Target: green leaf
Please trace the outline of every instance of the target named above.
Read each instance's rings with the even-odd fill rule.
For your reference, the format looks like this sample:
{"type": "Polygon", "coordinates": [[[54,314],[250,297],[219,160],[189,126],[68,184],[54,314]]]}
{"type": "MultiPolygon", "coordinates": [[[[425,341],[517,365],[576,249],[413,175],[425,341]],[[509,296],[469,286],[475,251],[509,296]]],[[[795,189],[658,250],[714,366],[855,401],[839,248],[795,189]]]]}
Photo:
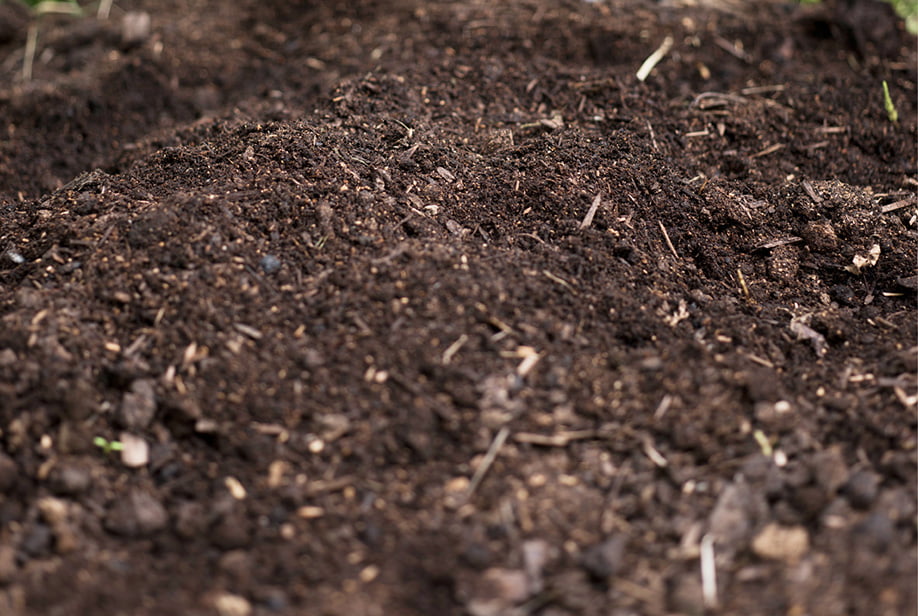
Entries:
{"type": "Polygon", "coordinates": [[[18,0],[23,4],[27,5],[35,15],[53,14],[76,15],[83,15],[82,9],[76,0],[18,0]]]}

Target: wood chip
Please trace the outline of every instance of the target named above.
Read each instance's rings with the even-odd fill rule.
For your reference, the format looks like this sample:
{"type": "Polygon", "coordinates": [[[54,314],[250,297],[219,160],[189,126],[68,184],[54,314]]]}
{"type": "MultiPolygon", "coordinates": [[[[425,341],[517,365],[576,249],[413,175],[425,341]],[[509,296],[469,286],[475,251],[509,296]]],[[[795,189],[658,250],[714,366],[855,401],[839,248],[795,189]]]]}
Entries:
{"type": "Polygon", "coordinates": [[[588,228],[592,223],[596,212],[601,202],[602,193],[597,193],[590,207],[580,225],[580,230],[588,228]]]}
{"type": "Polygon", "coordinates": [[[470,498],[480,484],[490,467],[493,463],[507,439],[510,433],[509,428],[505,426],[499,430],[487,452],[475,472],[471,480],[465,496],[466,501],[470,498]]]}
{"type": "Polygon", "coordinates": [[[595,438],[602,435],[594,430],[582,430],[578,431],[561,432],[551,435],[546,435],[535,433],[516,433],[512,436],[515,442],[530,444],[541,446],[558,447],[564,447],[574,441],[595,438]]]}
{"type": "Polygon", "coordinates": [[[353,480],[353,476],[343,476],[338,478],[329,480],[318,480],[311,483],[305,491],[307,496],[313,496],[319,494],[339,491],[352,484],[353,480]]]}
{"type": "Polygon", "coordinates": [[[774,144],[752,155],[751,154],[751,158],[757,158],[765,156],[771,154],[780,150],[784,148],[786,144],[774,144]]]}
{"type": "Polygon", "coordinates": [[[809,181],[804,180],[802,183],[803,188],[809,197],[817,204],[822,202],[824,200],[816,192],[812,185],[809,181]]]}
{"type": "Polygon", "coordinates": [[[882,206],[880,211],[883,213],[889,213],[906,207],[918,203],[918,201],[913,197],[882,206]]]}
{"type": "Polygon", "coordinates": [[[436,170],[437,174],[443,179],[449,182],[454,182],[456,178],[450,171],[443,167],[437,167],[436,170]]]}
{"type": "Polygon", "coordinates": [[[325,516],[325,511],[322,507],[314,506],[302,506],[297,509],[297,516],[304,519],[315,519],[325,516]]]}
{"type": "Polygon", "coordinates": [[[234,328],[241,333],[255,340],[259,340],[264,336],[261,332],[254,328],[245,324],[241,323],[234,324],[234,328]]]}
{"type": "Polygon", "coordinates": [[[459,338],[448,347],[444,352],[441,361],[443,365],[448,365],[456,354],[469,339],[466,334],[462,334],[459,338]]]}
{"type": "Polygon", "coordinates": [[[755,250],[770,250],[782,246],[796,243],[802,241],[802,238],[795,236],[789,236],[791,237],[778,238],[768,241],[756,247],[755,250]]]}
{"type": "Polygon", "coordinates": [[[807,317],[793,317],[789,326],[790,331],[795,334],[798,340],[808,340],[819,357],[824,356],[828,350],[828,346],[824,336],[818,332],[809,327],[804,321],[807,317]]]}
{"type": "Polygon", "coordinates": [[[678,260],[680,258],[673,244],[665,227],[662,222],[658,221],[666,243],[669,249],[678,260]]]}
{"type": "Polygon", "coordinates": [[[577,293],[575,288],[569,282],[547,270],[543,270],[542,272],[546,277],[568,289],[571,292],[575,294],[577,293]]]}
{"type": "Polygon", "coordinates": [[[664,456],[655,448],[650,437],[648,436],[643,439],[643,450],[646,456],[657,466],[661,468],[664,468],[668,466],[668,462],[664,456]]]}
{"type": "Polygon", "coordinates": [[[224,484],[232,495],[237,500],[243,500],[247,497],[247,493],[244,487],[240,481],[234,477],[229,476],[224,479],[224,484]]]}

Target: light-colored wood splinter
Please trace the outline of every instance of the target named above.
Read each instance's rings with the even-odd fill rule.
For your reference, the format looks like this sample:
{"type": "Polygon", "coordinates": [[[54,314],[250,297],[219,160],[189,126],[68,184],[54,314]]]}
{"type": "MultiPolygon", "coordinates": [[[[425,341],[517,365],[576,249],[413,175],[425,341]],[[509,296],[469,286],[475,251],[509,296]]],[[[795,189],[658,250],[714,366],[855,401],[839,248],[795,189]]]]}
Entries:
{"type": "Polygon", "coordinates": [[[791,237],[781,238],[769,241],[757,247],[757,249],[762,250],[768,250],[782,246],[791,244],[796,243],[802,241],[802,238],[794,236],[789,236],[791,237]]]}
{"type": "Polygon", "coordinates": [[[442,357],[442,362],[445,366],[450,363],[453,357],[469,339],[466,334],[463,334],[445,350],[442,357]]]}
{"type": "Polygon", "coordinates": [[[915,198],[908,198],[903,200],[902,200],[882,206],[881,209],[881,213],[889,213],[916,203],[915,198]]]}
{"type": "Polygon", "coordinates": [[[516,433],[513,437],[516,442],[548,447],[564,447],[574,441],[594,439],[604,436],[596,430],[576,430],[574,431],[565,431],[550,435],[534,433],[516,433]]]}
{"type": "Polygon", "coordinates": [[[812,201],[817,204],[821,203],[823,200],[815,190],[811,183],[805,179],[802,183],[803,188],[812,201]]]}
{"type": "Polygon", "coordinates": [[[593,221],[596,212],[601,202],[602,193],[600,192],[594,198],[590,207],[580,225],[580,230],[590,227],[593,221]]]}
{"type": "Polygon", "coordinates": [[[566,288],[572,293],[576,294],[576,289],[569,282],[557,275],[547,270],[543,270],[542,273],[550,280],[566,288]]]}
{"type": "Polygon", "coordinates": [[[680,257],[675,248],[671,240],[665,227],[661,221],[657,221],[660,227],[664,237],[666,243],[669,249],[678,260],[680,257]]]}
{"type": "Polygon", "coordinates": [[[784,148],[785,144],[778,143],[765,148],[762,150],[752,155],[751,154],[751,158],[757,158],[762,157],[775,152],[784,148]]]}
{"type": "Polygon", "coordinates": [[[507,426],[503,426],[498,432],[484,457],[479,465],[470,481],[465,497],[466,502],[470,498],[477,489],[490,467],[493,463],[510,434],[510,430],[507,426]]]}

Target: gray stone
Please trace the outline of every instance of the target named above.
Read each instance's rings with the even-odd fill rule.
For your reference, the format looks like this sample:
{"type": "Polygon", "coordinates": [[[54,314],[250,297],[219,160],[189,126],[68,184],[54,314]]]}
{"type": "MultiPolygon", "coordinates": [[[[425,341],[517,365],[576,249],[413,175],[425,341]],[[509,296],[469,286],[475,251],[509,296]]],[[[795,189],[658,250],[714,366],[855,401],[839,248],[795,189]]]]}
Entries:
{"type": "Polygon", "coordinates": [[[811,461],[812,471],[817,483],[824,489],[827,495],[833,495],[840,487],[846,483],[849,477],[849,471],[839,448],[833,447],[814,455],[811,461]]]}
{"type": "Polygon", "coordinates": [[[607,580],[620,570],[627,543],[627,536],[619,535],[586,549],[581,558],[581,565],[592,577],[598,580],[607,580]]]}
{"type": "Polygon", "coordinates": [[[880,477],[875,473],[865,470],[861,470],[852,474],[843,488],[844,495],[852,506],[858,509],[864,510],[869,509],[876,499],[879,491],[880,481],[880,477]]]}
{"type": "Polygon", "coordinates": [[[280,270],[282,264],[278,258],[270,254],[262,257],[259,263],[260,267],[265,274],[273,274],[280,270]]]}
{"type": "Polygon", "coordinates": [[[134,46],[142,44],[149,38],[151,30],[151,17],[148,12],[130,11],[124,15],[122,22],[122,40],[125,46],[134,46]]]}
{"type": "Polygon", "coordinates": [[[36,523],[29,526],[24,535],[20,544],[22,551],[33,557],[40,557],[45,555],[50,551],[53,539],[53,534],[51,528],[44,524],[36,523]]]}
{"type": "Polygon", "coordinates": [[[154,419],[157,406],[153,380],[148,379],[137,379],[131,385],[131,390],[123,395],[118,417],[120,424],[132,431],[140,431],[146,428],[154,419]]]}
{"type": "Polygon", "coordinates": [[[249,545],[251,540],[250,526],[243,511],[239,510],[234,510],[224,515],[211,529],[210,538],[213,545],[222,549],[228,550],[245,547],[249,545]]]}
{"type": "Polygon", "coordinates": [[[177,508],[175,518],[175,530],[178,535],[186,539],[190,539],[199,536],[204,533],[207,527],[209,520],[204,508],[201,504],[193,502],[183,502],[177,508]]]}
{"type": "Polygon", "coordinates": [[[105,528],[115,534],[131,537],[150,535],[164,528],[168,521],[168,515],[164,507],[154,495],[139,489],[134,489],[129,492],[127,496],[115,502],[109,510],[105,520],[105,528]]]}
{"type": "Polygon", "coordinates": [[[49,487],[55,494],[62,495],[75,495],[84,492],[90,487],[92,480],[91,474],[88,469],[72,464],[61,464],[53,470],[50,476],[49,487]]]}

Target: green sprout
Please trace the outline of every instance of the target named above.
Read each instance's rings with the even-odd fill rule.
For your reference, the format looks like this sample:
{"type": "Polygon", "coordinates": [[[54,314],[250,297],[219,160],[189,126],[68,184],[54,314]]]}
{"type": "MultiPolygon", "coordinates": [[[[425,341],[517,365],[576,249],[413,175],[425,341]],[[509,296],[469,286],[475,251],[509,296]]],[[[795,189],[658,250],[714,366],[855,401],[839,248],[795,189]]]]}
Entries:
{"type": "Polygon", "coordinates": [[[893,124],[898,124],[898,113],[894,103],[892,100],[887,82],[884,80],[882,84],[884,103],[884,107],[888,118],[893,124]]]}
{"type": "Polygon", "coordinates": [[[19,0],[24,4],[30,7],[35,14],[59,13],[70,14],[80,14],[81,10],[77,2],[73,0],[52,1],[48,0],[19,0]]]}
{"type": "Polygon", "coordinates": [[[121,451],[125,448],[122,442],[116,440],[110,441],[100,436],[98,436],[93,439],[93,444],[103,450],[104,454],[108,454],[114,451],[121,451]]]}
{"type": "Polygon", "coordinates": [[[18,0],[29,8],[32,16],[27,35],[26,45],[24,51],[22,75],[24,82],[32,79],[32,69],[37,48],[38,30],[38,24],[41,16],[52,14],[82,16],[82,9],[76,0],[64,0],[60,1],[44,0],[18,0]]]}

